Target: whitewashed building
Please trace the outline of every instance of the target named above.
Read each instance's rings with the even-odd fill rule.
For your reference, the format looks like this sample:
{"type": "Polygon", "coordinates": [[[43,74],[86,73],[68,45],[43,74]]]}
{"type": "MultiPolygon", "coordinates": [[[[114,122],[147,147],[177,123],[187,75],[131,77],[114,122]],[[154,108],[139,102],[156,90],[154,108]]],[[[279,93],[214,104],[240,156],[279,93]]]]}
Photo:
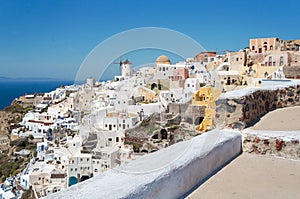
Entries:
{"type": "Polygon", "coordinates": [[[105,130],[112,131],[112,130],[116,131],[121,130],[125,130],[134,127],[139,121],[139,116],[138,114],[123,112],[110,112],[106,114],[106,115],[103,119],[103,129],[105,130]]]}

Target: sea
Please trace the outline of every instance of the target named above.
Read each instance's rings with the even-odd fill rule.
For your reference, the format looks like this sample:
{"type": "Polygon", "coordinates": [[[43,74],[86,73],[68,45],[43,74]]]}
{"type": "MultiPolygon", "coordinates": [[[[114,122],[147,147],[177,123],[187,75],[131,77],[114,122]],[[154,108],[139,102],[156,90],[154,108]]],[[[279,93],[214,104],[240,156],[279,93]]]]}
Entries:
{"type": "Polygon", "coordinates": [[[49,81],[33,81],[28,80],[24,81],[0,81],[0,110],[2,110],[6,107],[9,106],[14,99],[26,94],[43,93],[50,92],[63,85],[71,85],[75,82],[73,81],[59,81],[55,80],[49,81]]]}

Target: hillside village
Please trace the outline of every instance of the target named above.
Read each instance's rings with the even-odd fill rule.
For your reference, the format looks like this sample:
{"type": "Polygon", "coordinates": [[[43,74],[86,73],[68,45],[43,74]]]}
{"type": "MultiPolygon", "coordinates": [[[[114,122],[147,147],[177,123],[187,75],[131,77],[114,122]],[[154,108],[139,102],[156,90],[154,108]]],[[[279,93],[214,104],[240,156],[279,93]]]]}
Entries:
{"type": "Polygon", "coordinates": [[[291,82],[295,79],[300,79],[300,40],[282,40],[278,38],[257,38],[249,40],[249,47],[233,52],[227,51],[224,55],[216,52],[201,52],[193,58],[188,58],[182,62],[174,63],[165,55],[161,55],[155,60],[154,67],[143,67],[134,72],[132,64],[128,59],[120,63],[121,74],[113,79],[105,82],[95,81],[92,77],[87,79],[85,84],[79,85],[63,86],[49,93],[26,95],[14,100],[11,107],[22,107],[24,113],[15,115],[13,120],[5,115],[5,119],[0,120],[6,124],[1,127],[0,148],[2,154],[10,152],[12,160],[25,162],[24,169],[5,177],[2,182],[0,192],[6,198],[18,198],[29,191],[37,198],[44,197],[91,178],[107,170],[117,168],[144,155],[208,132],[216,127],[223,128],[229,119],[224,116],[217,118],[216,114],[217,108],[216,101],[221,94],[235,90],[244,90],[250,88],[259,88],[291,82]],[[26,140],[25,145],[19,144],[11,149],[12,143],[20,143],[19,140],[26,140]]]}

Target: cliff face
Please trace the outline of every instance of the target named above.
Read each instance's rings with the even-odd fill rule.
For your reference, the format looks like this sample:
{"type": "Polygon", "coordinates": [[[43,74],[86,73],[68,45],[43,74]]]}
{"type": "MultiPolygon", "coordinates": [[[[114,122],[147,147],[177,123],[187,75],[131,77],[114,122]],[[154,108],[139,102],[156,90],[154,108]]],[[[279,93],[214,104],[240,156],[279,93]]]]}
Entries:
{"type": "Polygon", "coordinates": [[[219,126],[240,129],[240,130],[248,127],[255,123],[259,118],[270,111],[280,108],[292,106],[300,105],[299,94],[300,96],[300,85],[292,85],[288,86],[275,89],[265,90],[267,89],[256,90],[252,92],[249,92],[244,95],[236,96],[238,97],[231,96],[227,98],[225,97],[218,99],[216,102],[217,107],[216,112],[216,118],[218,127],[219,126]]]}
{"type": "MultiPolygon", "coordinates": [[[[17,112],[4,111],[0,111],[0,138],[9,138],[9,131],[10,125],[15,124],[21,121],[23,115],[17,112]]],[[[1,146],[1,142],[0,144],[1,146]]]]}
{"type": "Polygon", "coordinates": [[[8,129],[9,124],[8,126],[9,119],[10,121],[9,113],[8,113],[4,111],[0,111],[0,135],[1,137],[6,136],[10,135],[9,134],[8,129]]]}

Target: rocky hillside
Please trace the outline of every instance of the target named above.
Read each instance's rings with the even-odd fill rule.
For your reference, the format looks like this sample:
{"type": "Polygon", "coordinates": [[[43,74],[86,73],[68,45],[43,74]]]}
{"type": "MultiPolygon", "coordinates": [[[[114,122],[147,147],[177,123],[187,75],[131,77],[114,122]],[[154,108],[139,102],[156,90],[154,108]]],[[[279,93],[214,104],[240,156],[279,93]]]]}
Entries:
{"type": "Polygon", "coordinates": [[[0,136],[9,136],[9,130],[11,127],[11,125],[13,125],[21,121],[22,119],[23,114],[22,113],[6,111],[0,111],[0,136]]]}

